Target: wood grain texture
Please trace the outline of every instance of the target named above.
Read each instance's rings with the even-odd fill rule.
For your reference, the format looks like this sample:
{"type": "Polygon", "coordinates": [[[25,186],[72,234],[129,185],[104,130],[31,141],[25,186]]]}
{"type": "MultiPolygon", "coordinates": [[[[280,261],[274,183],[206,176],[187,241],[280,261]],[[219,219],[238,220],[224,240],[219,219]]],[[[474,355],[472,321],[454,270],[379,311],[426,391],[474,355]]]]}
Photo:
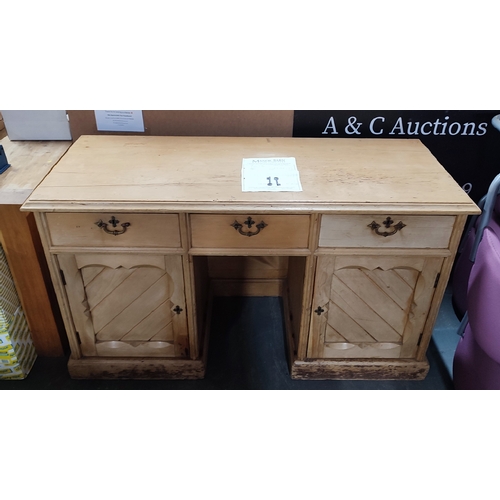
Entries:
{"type": "MultiPolygon", "coordinates": [[[[134,135],[171,136],[248,136],[291,137],[293,129],[293,111],[287,110],[143,110],[145,132],[134,135]]],[[[69,110],[68,112],[71,133],[74,140],[78,139],[81,135],[96,134],[106,135],[117,134],[117,132],[101,132],[97,130],[94,111],[88,110],[69,110]]],[[[130,136],[130,132],[124,134],[130,136]]]]}
{"type": "Polygon", "coordinates": [[[318,260],[313,306],[317,308],[311,318],[311,330],[308,354],[309,358],[412,358],[416,356],[418,342],[423,330],[430,304],[435,290],[433,285],[444,261],[440,258],[406,257],[352,257],[320,256],[318,260]]]}
{"type": "Polygon", "coordinates": [[[5,128],[5,124],[2,116],[0,112],[0,139],[1,139],[7,136],[6,130],[5,128]]]}
{"type": "Polygon", "coordinates": [[[55,299],[54,289],[49,274],[47,263],[36,227],[29,221],[34,215],[21,212],[18,205],[8,205],[0,204],[0,241],[4,249],[15,284],[30,330],[34,345],[38,355],[43,356],[61,356],[65,354],[68,346],[58,305],[55,299]]]}
{"type": "Polygon", "coordinates": [[[201,360],[189,360],[137,358],[122,359],[118,358],[83,358],[81,359],[70,359],[68,363],[68,370],[71,377],[75,379],[200,379],[204,377],[205,371],[205,363],[201,360]]]}
{"type": "Polygon", "coordinates": [[[188,355],[186,318],[181,256],[120,256],[92,254],[86,255],[61,254],[58,259],[67,284],[66,288],[74,322],[81,342],[81,348],[83,356],[160,357],[184,357],[188,355]],[[113,260],[119,261],[110,266],[106,265],[113,260]],[[174,311],[180,307],[180,314],[174,311]]]}
{"type": "Polygon", "coordinates": [[[46,260],[33,215],[20,212],[20,207],[40,182],[71,145],[71,141],[11,141],[7,136],[0,140],[5,152],[10,166],[0,177],[0,239],[4,248],[30,330],[35,348],[39,356],[62,356],[68,351],[68,345],[60,313],[46,260]]]}
{"type": "Polygon", "coordinates": [[[189,297],[188,318],[193,319],[189,326],[189,336],[191,359],[197,359],[200,355],[207,356],[208,336],[210,326],[209,319],[211,315],[209,304],[211,297],[211,283],[208,270],[208,261],[207,257],[201,256],[193,257],[190,255],[185,255],[184,262],[187,262],[186,268],[190,270],[186,281],[186,299],[189,297]]]}
{"type": "Polygon", "coordinates": [[[177,214],[138,214],[116,213],[47,213],[47,222],[50,235],[51,247],[94,247],[115,249],[120,248],[148,248],[152,249],[177,248],[181,246],[179,227],[179,218],[177,214]],[[99,220],[107,224],[108,231],[121,231],[125,229],[125,233],[117,235],[108,234],[96,224],[99,220]],[[116,228],[110,222],[114,216],[116,228]],[[125,223],[131,224],[125,228],[120,225],[125,223]]]}
{"type": "Polygon", "coordinates": [[[4,149],[10,166],[0,177],[0,204],[22,205],[34,189],[71,146],[71,141],[11,141],[8,137],[4,137],[0,142],[4,149]]]}
{"type": "Polygon", "coordinates": [[[307,249],[310,220],[309,215],[270,215],[240,214],[217,215],[211,214],[192,214],[191,218],[191,244],[193,248],[210,248],[269,249],[307,249]],[[242,224],[241,233],[232,225],[236,222],[242,224]],[[251,216],[252,227],[248,228],[244,223],[251,216]],[[267,225],[262,229],[255,227],[262,222],[267,225]]]}
{"type": "MultiPolygon", "coordinates": [[[[183,213],[179,215],[180,221],[180,226],[181,242],[183,253],[181,256],[183,268],[183,275],[185,298],[187,325],[187,347],[191,360],[199,359],[203,352],[204,333],[206,329],[205,325],[202,323],[205,319],[205,315],[203,299],[199,303],[198,299],[200,296],[204,297],[205,291],[203,287],[200,291],[197,290],[196,279],[192,258],[188,253],[189,243],[189,222],[187,214],[183,213]]],[[[202,281],[205,274],[203,273],[202,281]]]]}
{"type": "MultiPolygon", "coordinates": [[[[147,137],[141,136],[82,136],[25,203],[23,210],[42,211],[38,219],[72,342],[72,358],[80,358],[80,343],[74,330],[67,300],[80,311],[79,328],[84,332],[89,314],[92,320],[94,350],[90,356],[103,359],[97,364],[85,365],[85,357],[71,362],[88,376],[104,374],[107,362],[120,361],[131,376],[146,374],[136,370],[140,363],[157,355],[159,372],[184,355],[194,362],[206,357],[212,294],[282,295],[288,301],[284,308],[293,376],[319,378],[421,378],[427,373],[425,351],[466,216],[478,212],[477,207],[418,140],[299,139],[268,137],[147,137]],[[136,216],[141,218],[174,216],[178,222],[172,230],[153,223],[147,235],[114,247],[71,234],[80,224],[72,224],[71,216],[92,218],[100,213],[136,216]],[[296,157],[304,191],[245,193],[241,192],[241,164],[243,157],[296,157]],[[388,238],[374,237],[371,228],[360,236],[356,227],[390,216],[407,224],[403,230],[388,238]],[[60,228],[73,227],[63,245],[51,246],[45,218],[56,220],[62,213],[66,218],[60,228]],[[175,290],[183,288],[182,331],[178,336],[168,313],[176,302],[170,296],[173,282],[175,290]],[[243,236],[231,225],[235,219],[248,217],[267,224],[258,235],[243,236]],[[69,273],[71,285],[62,286],[57,261],[72,261],[78,272],[69,273]],[[175,246],[153,246],[171,232],[176,232],[175,246]],[[122,289],[129,279],[133,286],[122,289]]],[[[185,366],[189,378],[192,365],[171,365],[177,377],[185,366]]],[[[108,376],[125,373],[114,367],[108,376]]]]}
{"type": "Polygon", "coordinates": [[[301,257],[290,257],[289,261],[286,286],[286,297],[284,297],[288,313],[288,318],[285,312],[285,319],[289,325],[289,336],[292,341],[291,348],[297,355],[298,349],[302,322],[304,315],[308,315],[307,311],[304,311],[304,304],[309,304],[309,299],[304,297],[304,285],[307,274],[306,272],[307,258],[301,257]]]}
{"type": "Polygon", "coordinates": [[[449,248],[450,252],[450,256],[444,260],[441,271],[439,281],[437,284],[432,303],[430,305],[426,322],[416,357],[417,360],[424,360],[431,337],[432,332],[439,310],[448,282],[456,253],[460,242],[467,219],[466,215],[459,215],[456,219],[453,234],[451,238],[449,248]]]}
{"type": "Polygon", "coordinates": [[[65,287],[65,283],[61,275],[61,271],[58,259],[56,255],[50,253],[49,249],[48,234],[45,215],[44,213],[34,212],[34,216],[39,233],[49,270],[50,276],[52,281],[66,332],[67,339],[71,352],[71,357],[78,360],[81,356],[80,342],[77,335],[72,317],[68,299],[65,287]]]}
{"type": "Polygon", "coordinates": [[[346,379],[347,380],[423,380],[426,376],[429,370],[429,364],[427,360],[422,361],[412,360],[402,360],[392,359],[388,360],[380,359],[353,359],[351,360],[295,360],[292,366],[291,375],[293,379],[307,380],[311,379],[318,380],[346,379]]]}
{"type": "Polygon", "coordinates": [[[274,279],[245,279],[243,280],[212,280],[212,291],[215,296],[254,296],[258,297],[271,296],[282,296],[284,285],[284,280],[274,279]]]}
{"type": "Polygon", "coordinates": [[[288,263],[289,257],[271,255],[269,256],[214,256],[208,257],[208,272],[210,279],[286,279],[288,272],[288,263]]]}
{"type": "Polygon", "coordinates": [[[475,205],[420,141],[389,139],[320,139],[235,137],[183,137],[81,136],[24,205],[26,210],[82,211],[82,205],[93,211],[100,210],[107,212],[111,206],[122,211],[156,211],[225,212],[256,213],[315,211],[352,213],[357,210],[366,213],[391,213],[408,214],[449,214],[478,212],[475,205]],[[241,173],[242,159],[257,157],[296,157],[303,192],[241,192],[241,173]]]}
{"type": "MultiPolygon", "coordinates": [[[[95,356],[97,353],[95,346],[95,335],[84,286],[76,261],[75,256],[70,254],[62,254],[57,258],[60,269],[64,272],[64,287],[71,312],[72,324],[74,325],[75,337],[75,341],[79,344],[79,353],[89,356],[95,356]]],[[[72,346],[72,354],[75,352],[72,346]]]]}
{"type": "Polygon", "coordinates": [[[388,214],[393,222],[388,229],[383,224],[386,219],[385,214],[376,216],[368,214],[366,215],[324,215],[322,219],[319,244],[320,247],[383,248],[448,248],[450,238],[455,220],[454,216],[414,216],[398,214],[388,214]],[[381,226],[378,231],[383,234],[384,232],[391,233],[395,231],[394,226],[400,222],[406,224],[402,229],[388,236],[381,236],[368,226],[374,221],[381,226]]]}

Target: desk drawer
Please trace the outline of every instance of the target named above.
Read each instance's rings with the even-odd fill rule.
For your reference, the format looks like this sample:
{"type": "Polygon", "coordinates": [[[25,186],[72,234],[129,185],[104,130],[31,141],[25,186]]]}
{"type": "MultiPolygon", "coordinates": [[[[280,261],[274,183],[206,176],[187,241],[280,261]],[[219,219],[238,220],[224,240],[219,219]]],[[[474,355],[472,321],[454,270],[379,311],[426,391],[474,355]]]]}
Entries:
{"type": "Polygon", "coordinates": [[[191,225],[192,247],[197,248],[274,249],[308,249],[310,215],[257,215],[239,214],[225,215],[191,214],[190,219],[191,225]]]}
{"type": "Polygon", "coordinates": [[[386,248],[448,248],[450,238],[455,220],[455,216],[440,216],[384,215],[322,215],[319,243],[319,247],[347,247],[358,248],[363,247],[386,248]]]}
{"type": "Polygon", "coordinates": [[[140,214],[112,213],[105,214],[101,213],[47,213],[46,217],[52,246],[63,247],[94,247],[131,248],[135,247],[144,248],[177,248],[181,247],[179,225],[179,219],[177,214],[140,214]],[[122,234],[108,234],[114,231],[122,234]],[[102,228],[97,224],[101,220],[102,228]],[[122,224],[129,224],[123,228],[122,224]]]}

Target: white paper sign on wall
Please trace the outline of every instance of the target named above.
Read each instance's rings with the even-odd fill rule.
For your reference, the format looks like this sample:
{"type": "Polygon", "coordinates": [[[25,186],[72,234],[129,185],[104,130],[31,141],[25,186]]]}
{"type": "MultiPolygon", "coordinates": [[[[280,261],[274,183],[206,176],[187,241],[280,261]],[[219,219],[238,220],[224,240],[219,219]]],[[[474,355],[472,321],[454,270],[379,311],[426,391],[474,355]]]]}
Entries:
{"type": "Polygon", "coordinates": [[[100,131],[110,131],[133,132],[145,132],[142,110],[94,110],[96,120],[97,130],[100,131]]]}

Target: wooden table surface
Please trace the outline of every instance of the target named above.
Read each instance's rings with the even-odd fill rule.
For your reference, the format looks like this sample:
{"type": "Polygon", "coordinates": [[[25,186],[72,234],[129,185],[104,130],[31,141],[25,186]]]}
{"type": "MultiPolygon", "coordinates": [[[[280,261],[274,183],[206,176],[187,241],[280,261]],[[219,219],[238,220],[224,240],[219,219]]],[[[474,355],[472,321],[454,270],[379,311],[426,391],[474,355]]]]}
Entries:
{"type": "Polygon", "coordinates": [[[34,189],[69,148],[71,141],[11,141],[8,137],[4,137],[0,142],[4,149],[10,166],[0,177],[0,204],[22,205],[34,189]]]}
{"type": "Polygon", "coordinates": [[[66,342],[60,314],[33,214],[20,211],[20,207],[37,186],[71,145],[71,141],[11,141],[7,136],[0,140],[5,151],[8,162],[11,166],[0,176],[0,242],[3,246],[22,306],[25,313],[37,354],[43,356],[60,356],[64,354],[66,342]]]}
{"type": "Polygon", "coordinates": [[[232,210],[251,210],[252,206],[269,211],[305,211],[340,212],[345,209],[348,213],[373,211],[384,212],[388,205],[398,205],[400,213],[413,213],[416,205],[429,213],[468,213],[476,207],[466,194],[419,140],[280,138],[251,137],[247,138],[198,137],[81,136],[45,180],[34,192],[25,206],[28,210],[79,211],[85,203],[85,210],[102,210],[111,203],[115,209],[126,209],[132,206],[149,211],[177,210],[223,212],[230,206],[232,210]],[[297,192],[242,192],[241,185],[242,158],[295,157],[303,191],[297,192]],[[355,147],[361,141],[364,147],[355,147]]]}

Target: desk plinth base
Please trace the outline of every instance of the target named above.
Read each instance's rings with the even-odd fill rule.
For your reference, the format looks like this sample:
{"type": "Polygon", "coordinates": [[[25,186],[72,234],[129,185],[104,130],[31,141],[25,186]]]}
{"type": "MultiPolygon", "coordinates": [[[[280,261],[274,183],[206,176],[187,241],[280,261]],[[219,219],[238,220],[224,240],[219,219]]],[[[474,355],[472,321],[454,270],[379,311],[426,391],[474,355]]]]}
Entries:
{"type": "Polygon", "coordinates": [[[70,359],[68,363],[68,370],[71,378],[76,379],[160,379],[200,379],[204,378],[205,372],[205,363],[201,360],[162,359],[144,358],[139,359],[101,358],[83,358],[79,359],[70,359]]]}
{"type": "Polygon", "coordinates": [[[291,366],[291,375],[292,379],[308,380],[423,380],[426,376],[429,370],[429,364],[427,360],[421,361],[404,359],[398,360],[378,360],[370,359],[336,360],[326,359],[324,360],[309,360],[301,361],[295,360],[291,366]]]}

